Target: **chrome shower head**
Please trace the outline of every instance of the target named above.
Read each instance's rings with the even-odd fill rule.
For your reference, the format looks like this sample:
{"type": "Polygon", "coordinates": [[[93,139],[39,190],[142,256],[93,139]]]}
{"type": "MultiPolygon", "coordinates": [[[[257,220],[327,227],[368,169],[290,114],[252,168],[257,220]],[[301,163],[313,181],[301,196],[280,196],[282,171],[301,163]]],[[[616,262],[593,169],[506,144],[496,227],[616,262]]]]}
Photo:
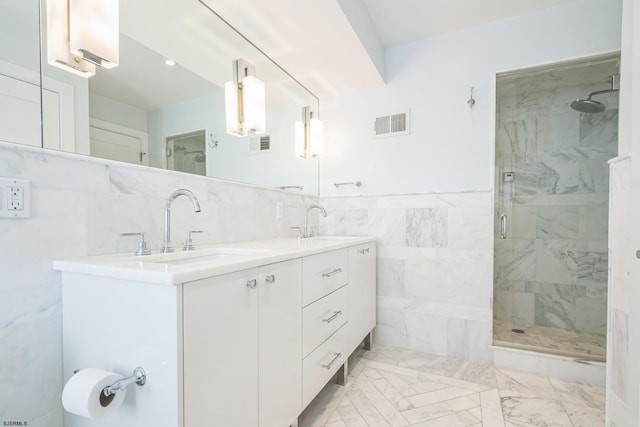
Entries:
{"type": "Polygon", "coordinates": [[[606,107],[603,103],[596,101],[591,99],[593,95],[597,95],[606,93],[615,92],[619,90],[619,86],[620,74],[615,74],[610,76],[608,80],[611,85],[610,89],[601,90],[590,93],[587,99],[578,99],[574,101],[570,104],[571,108],[579,112],[584,113],[600,113],[604,111],[606,107]]]}
{"type": "Polygon", "coordinates": [[[578,112],[585,113],[602,113],[605,109],[605,105],[602,103],[591,99],[590,95],[587,99],[579,99],[574,101],[570,104],[571,108],[578,112]]]}

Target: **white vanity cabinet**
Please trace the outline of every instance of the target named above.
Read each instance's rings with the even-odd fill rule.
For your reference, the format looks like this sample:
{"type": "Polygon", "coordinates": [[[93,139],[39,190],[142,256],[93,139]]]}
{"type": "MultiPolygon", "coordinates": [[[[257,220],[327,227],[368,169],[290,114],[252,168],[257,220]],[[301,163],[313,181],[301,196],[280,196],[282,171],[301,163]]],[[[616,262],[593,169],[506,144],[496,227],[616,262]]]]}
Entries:
{"type": "Polygon", "coordinates": [[[376,324],[376,246],[374,242],[348,247],[349,271],[349,305],[350,311],[348,345],[349,353],[353,352],[358,345],[366,338],[370,340],[369,334],[374,328],[376,324]]]}
{"type": "Polygon", "coordinates": [[[303,372],[302,399],[303,407],[307,406],[330,379],[345,363],[349,355],[347,346],[349,309],[348,300],[348,277],[349,268],[348,249],[342,249],[303,258],[303,284],[302,288],[303,302],[303,335],[302,339],[303,353],[303,372]]]}
{"type": "MultiPolygon", "coordinates": [[[[56,261],[53,268],[62,272],[64,381],[68,380],[76,369],[94,367],[129,375],[137,365],[147,371],[147,382],[143,387],[130,386],[123,404],[116,413],[100,422],[105,427],[125,426],[134,427],[198,427],[210,425],[236,427],[287,427],[295,424],[298,416],[324,386],[335,376],[345,382],[348,357],[362,340],[368,337],[375,325],[376,247],[374,239],[361,237],[335,239],[286,239],[238,244],[235,248],[219,245],[199,249],[193,253],[155,254],[145,257],[115,255],[56,261]]],[[[65,412],[65,427],[91,427],[95,422],[65,412]]]]}
{"type": "Polygon", "coordinates": [[[183,290],[184,417],[186,427],[197,427],[211,424],[244,427],[281,427],[290,425],[301,411],[301,259],[291,260],[185,284],[183,290]]]}

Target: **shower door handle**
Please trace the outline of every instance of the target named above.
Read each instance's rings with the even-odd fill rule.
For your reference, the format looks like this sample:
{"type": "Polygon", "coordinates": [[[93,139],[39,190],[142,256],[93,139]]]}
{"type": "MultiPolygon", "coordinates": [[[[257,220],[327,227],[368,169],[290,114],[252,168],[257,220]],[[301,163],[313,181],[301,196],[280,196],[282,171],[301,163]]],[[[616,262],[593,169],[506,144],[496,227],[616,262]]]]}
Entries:
{"type": "Polygon", "coordinates": [[[506,239],[507,235],[507,216],[506,214],[502,214],[500,218],[501,233],[501,237],[502,239],[506,239]]]}

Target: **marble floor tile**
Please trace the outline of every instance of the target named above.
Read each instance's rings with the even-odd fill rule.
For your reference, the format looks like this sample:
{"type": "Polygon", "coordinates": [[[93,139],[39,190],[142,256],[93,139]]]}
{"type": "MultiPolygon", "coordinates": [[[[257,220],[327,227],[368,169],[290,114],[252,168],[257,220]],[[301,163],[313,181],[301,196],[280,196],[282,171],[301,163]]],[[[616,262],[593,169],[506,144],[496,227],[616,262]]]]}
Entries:
{"type": "Polygon", "coordinates": [[[358,349],[350,358],[350,369],[347,386],[342,387],[330,382],[299,417],[299,427],[533,427],[577,427],[601,427],[604,423],[604,390],[596,387],[512,370],[497,369],[490,365],[477,365],[410,351],[379,347],[369,351],[358,349]]]}

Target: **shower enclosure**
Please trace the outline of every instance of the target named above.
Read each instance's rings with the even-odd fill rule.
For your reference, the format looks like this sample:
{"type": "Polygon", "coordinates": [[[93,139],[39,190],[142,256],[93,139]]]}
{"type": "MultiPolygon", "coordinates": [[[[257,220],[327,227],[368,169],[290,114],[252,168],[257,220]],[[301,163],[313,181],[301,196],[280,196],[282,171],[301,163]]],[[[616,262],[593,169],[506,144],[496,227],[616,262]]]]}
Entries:
{"type": "Polygon", "coordinates": [[[500,74],[496,82],[495,232],[494,257],[494,345],[556,354],[584,360],[605,360],[608,264],[608,160],[617,155],[617,86],[619,53],[500,74]]]}

